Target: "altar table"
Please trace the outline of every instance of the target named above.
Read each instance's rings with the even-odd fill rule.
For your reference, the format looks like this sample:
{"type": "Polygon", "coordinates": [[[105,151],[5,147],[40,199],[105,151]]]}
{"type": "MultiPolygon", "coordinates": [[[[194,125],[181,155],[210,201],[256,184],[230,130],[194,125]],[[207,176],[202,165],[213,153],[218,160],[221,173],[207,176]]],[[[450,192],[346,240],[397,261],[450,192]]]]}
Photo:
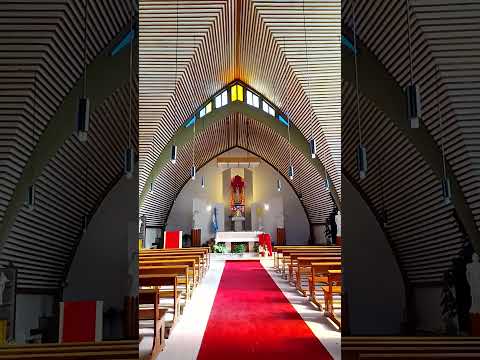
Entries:
{"type": "Polygon", "coordinates": [[[259,231],[252,231],[250,232],[244,231],[240,232],[217,232],[216,234],[215,243],[225,243],[227,248],[231,253],[231,243],[240,242],[249,242],[249,251],[253,251],[254,246],[255,242],[259,242],[258,235],[264,233],[259,231]]]}

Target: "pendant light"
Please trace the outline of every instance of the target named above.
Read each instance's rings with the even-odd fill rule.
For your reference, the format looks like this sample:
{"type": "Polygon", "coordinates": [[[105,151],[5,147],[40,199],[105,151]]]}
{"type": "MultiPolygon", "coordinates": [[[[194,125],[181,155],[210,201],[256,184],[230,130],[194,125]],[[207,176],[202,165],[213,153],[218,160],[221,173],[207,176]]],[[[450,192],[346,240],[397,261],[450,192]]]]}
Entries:
{"type": "MultiPolygon", "coordinates": [[[[307,90],[308,100],[310,103],[311,97],[310,79],[309,66],[308,46],[307,35],[306,25],[305,6],[305,0],[303,0],[303,5],[302,9],[303,11],[304,31],[305,53],[306,70],[307,86],[307,90]]],[[[311,122],[310,126],[311,130],[311,137],[309,141],[310,154],[312,159],[316,157],[316,143],[313,132],[314,130],[314,116],[313,112],[310,107],[311,117],[311,122]]]]}
{"type": "MultiPolygon", "coordinates": [[[[205,177],[204,175],[202,175],[201,180],[201,188],[204,189],[205,189],[206,183],[206,176],[209,177],[208,176],[208,162],[204,164],[205,168],[205,171],[206,175],[205,177]]],[[[203,117],[202,124],[202,131],[206,130],[205,129],[205,117],[203,117]]],[[[194,44],[195,42],[195,37],[194,39],[194,44]]]]}
{"type": "Polygon", "coordinates": [[[172,164],[176,164],[177,158],[177,147],[176,145],[172,145],[171,150],[171,155],[170,160],[172,164]]]}
{"type": "MultiPolygon", "coordinates": [[[[173,98],[172,102],[174,106],[174,111],[178,114],[177,96],[176,95],[177,87],[176,87],[178,67],[178,0],[176,2],[176,23],[175,46],[175,75],[173,83],[174,85],[173,98]]],[[[177,161],[177,154],[178,150],[177,146],[174,141],[174,143],[171,148],[171,151],[170,160],[173,165],[175,165],[177,161]]]]}
{"type": "Polygon", "coordinates": [[[154,183],[153,180],[150,184],[149,191],[150,194],[153,194],[154,192],[154,183]]]}
{"type": "Polygon", "coordinates": [[[280,192],[281,192],[282,188],[282,183],[280,178],[278,178],[277,181],[277,191],[280,192]]]}
{"type": "Polygon", "coordinates": [[[89,122],[90,104],[89,100],[87,96],[87,35],[88,13],[88,1],[90,0],[85,0],[84,28],[84,56],[83,60],[84,64],[83,73],[83,92],[82,96],[79,100],[77,113],[76,126],[76,131],[78,140],[82,142],[86,142],[88,136],[89,122]]]}
{"type": "Polygon", "coordinates": [[[81,229],[81,233],[84,234],[87,232],[88,223],[89,203],[89,196],[88,189],[89,191],[88,182],[88,172],[90,161],[89,159],[91,158],[89,152],[88,141],[83,144],[83,178],[83,187],[84,205],[83,214],[80,219],[81,229]]]}
{"type": "MultiPolygon", "coordinates": [[[[134,150],[132,146],[131,136],[132,128],[132,92],[133,88],[132,84],[133,72],[132,70],[133,66],[133,51],[134,39],[132,36],[130,47],[129,72],[129,104],[128,109],[129,113],[128,116],[129,120],[128,139],[128,147],[125,151],[124,158],[124,173],[127,179],[131,179],[133,177],[135,164],[135,154],[134,150]]],[[[131,7],[131,17],[130,32],[133,33],[134,17],[134,12],[133,1],[131,7]]]]}
{"type": "MultiPolygon", "coordinates": [[[[35,72],[34,75],[34,82],[32,108],[33,106],[32,117],[32,147],[35,148],[35,124],[37,117],[37,77],[35,72]]],[[[25,201],[25,205],[28,211],[33,211],[35,203],[35,184],[30,184],[27,189],[25,201]]]]}
{"type": "MultiPolygon", "coordinates": [[[[445,149],[444,142],[445,144],[444,134],[444,130],[443,119],[440,106],[439,100],[439,96],[437,88],[435,92],[436,92],[437,112],[440,123],[441,141],[442,161],[443,167],[442,190],[443,199],[445,204],[448,205],[451,203],[451,186],[450,179],[447,174],[446,167],[446,160],[445,149]]],[[[439,68],[437,64],[437,83],[439,87],[440,84],[439,68]]]]}
{"type": "Polygon", "coordinates": [[[88,217],[87,215],[83,215],[81,220],[82,224],[81,227],[82,225],[82,232],[84,235],[87,231],[88,227],[88,217]]]}
{"type": "Polygon", "coordinates": [[[352,6],[353,4],[353,27],[354,45],[355,53],[354,51],[355,69],[356,95],[357,115],[358,126],[359,140],[359,144],[357,148],[357,167],[360,179],[364,179],[367,174],[367,152],[365,147],[362,142],[362,131],[361,127],[360,106],[359,90],[358,69],[357,52],[358,54],[356,39],[357,39],[356,30],[356,21],[355,6],[356,0],[354,0],[352,6]]]}
{"type": "Polygon", "coordinates": [[[28,186],[27,193],[25,201],[25,205],[26,207],[29,211],[33,211],[35,203],[35,184],[34,186],[33,184],[28,186]]]}
{"type": "Polygon", "coordinates": [[[325,189],[326,191],[330,191],[331,189],[331,181],[328,176],[327,172],[325,170],[325,182],[324,180],[325,189]]]}
{"type": "Polygon", "coordinates": [[[291,118],[287,117],[287,122],[288,140],[288,144],[289,158],[288,177],[291,179],[289,180],[293,180],[294,176],[294,170],[292,162],[291,145],[290,125],[290,119],[291,118]]]}
{"type": "Polygon", "coordinates": [[[407,107],[407,115],[410,122],[410,126],[413,130],[420,127],[421,110],[421,102],[419,88],[414,82],[413,75],[412,45],[411,35],[410,12],[410,7],[409,0],[406,0],[407,20],[408,33],[409,53],[410,79],[410,84],[406,87],[407,107]]]}
{"type": "Polygon", "coordinates": [[[195,150],[196,132],[196,122],[194,122],[193,127],[193,135],[192,154],[192,160],[191,177],[192,181],[194,181],[196,177],[195,155],[195,150]]]}

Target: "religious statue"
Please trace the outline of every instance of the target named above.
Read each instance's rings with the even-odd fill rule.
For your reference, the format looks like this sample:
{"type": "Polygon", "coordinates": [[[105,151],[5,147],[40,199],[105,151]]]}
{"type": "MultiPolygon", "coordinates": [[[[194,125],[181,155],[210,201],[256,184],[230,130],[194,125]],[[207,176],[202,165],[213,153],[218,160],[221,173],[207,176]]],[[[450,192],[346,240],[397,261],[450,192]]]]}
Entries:
{"type": "Polygon", "coordinates": [[[1,271],[0,278],[0,305],[3,305],[3,297],[6,285],[6,283],[10,281],[3,271],[2,273],[1,271]]]}
{"type": "Polygon", "coordinates": [[[467,279],[470,286],[472,302],[470,310],[470,314],[480,314],[480,269],[479,254],[474,253],[472,257],[472,263],[468,264],[466,272],[467,279]]]}
{"type": "Polygon", "coordinates": [[[471,336],[480,336],[480,269],[479,254],[474,253],[472,257],[472,263],[468,264],[466,268],[466,274],[467,280],[470,286],[471,296],[470,318],[471,324],[471,336]]]}
{"type": "Polygon", "coordinates": [[[199,215],[199,211],[197,210],[196,209],[193,213],[192,224],[192,229],[197,229],[199,225],[199,218],[198,220],[199,215]]]}

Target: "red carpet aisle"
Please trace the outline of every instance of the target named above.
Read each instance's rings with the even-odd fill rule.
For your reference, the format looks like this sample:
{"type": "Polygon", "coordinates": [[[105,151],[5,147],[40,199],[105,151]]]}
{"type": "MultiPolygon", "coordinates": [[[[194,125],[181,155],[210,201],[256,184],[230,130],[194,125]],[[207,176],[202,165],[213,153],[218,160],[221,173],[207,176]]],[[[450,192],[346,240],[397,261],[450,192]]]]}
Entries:
{"type": "Polygon", "coordinates": [[[293,359],[297,354],[306,359],[333,359],[330,355],[286,298],[262,266],[259,261],[227,261],[218,289],[199,353],[198,359],[205,360],[254,360],[258,359],[265,360],[293,359]]]}

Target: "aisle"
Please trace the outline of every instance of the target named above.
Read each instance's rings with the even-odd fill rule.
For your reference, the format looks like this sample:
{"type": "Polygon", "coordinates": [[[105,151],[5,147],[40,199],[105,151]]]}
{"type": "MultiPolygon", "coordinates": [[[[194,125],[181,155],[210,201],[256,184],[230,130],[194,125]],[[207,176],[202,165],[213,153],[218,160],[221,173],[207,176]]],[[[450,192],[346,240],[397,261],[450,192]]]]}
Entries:
{"type": "Polygon", "coordinates": [[[330,355],[283,294],[258,260],[251,261],[227,261],[220,282],[204,335],[198,358],[207,360],[226,359],[230,360],[241,359],[255,360],[278,359],[291,359],[298,354],[305,358],[316,359],[331,359],[330,355]]]}

